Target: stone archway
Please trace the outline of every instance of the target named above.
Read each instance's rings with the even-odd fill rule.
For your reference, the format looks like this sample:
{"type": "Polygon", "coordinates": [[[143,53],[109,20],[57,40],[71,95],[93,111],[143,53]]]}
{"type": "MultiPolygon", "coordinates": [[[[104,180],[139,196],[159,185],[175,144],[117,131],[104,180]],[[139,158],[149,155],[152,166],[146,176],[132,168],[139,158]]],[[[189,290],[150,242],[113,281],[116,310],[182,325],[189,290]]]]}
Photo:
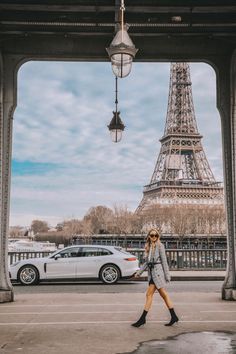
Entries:
{"type": "MultiPolygon", "coordinates": [[[[9,214],[11,170],[12,128],[13,115],[16,105],[17,69],[25,62],[31,60],[108,61],[105,49],[112,40],[114,26],[107,22],[107,13],[113,12],[114,19],[119,1],[114,1],[114,6],[108,1],[106,6],[98,8],[94,0],[94,6],[83,7],[78,4],[61,6],[55,1],[46,8],[38,2],[37,9],[41,15],[43,10],[49,18],[46,23],[40,16],[37,20],[19,21],[18,17],[12,22],[8,20],[4,22],[0,32],[0,144],[1,148],[0,197],[0,228],[1,232],[0,243],[0,302],[13,301],[13,289],[8,274],[7,240],[9,221],[9,214]],[[91,23],[73,23],[66,19],[55,21],[53,16],[58,12],[66,18],[68,12],[72,13],[80,10],[89,12],[96,17],[101,12],[101,26],[91,23]],[[91,32],[84,30],[90,26],[91,32]]],[[[145,17],[140,19],[141,14],[147,12],[151,15],[160,12],[164,16],[168,16],[171,8],[177,4],[172,0],[172,4],[164,7],[158,6],[147,6],[147,0],[135,7],[130,7],[130,14],[136,16],[133,37],[136,46],[139,50],[136,61],[157,61],[161,62],[174,61],[205,61],[214,67],[217,77],[217,105],[221,115],[223,146],[224,176],[228,230],[228,263],[225,281],[222,290],[222,298],[228,300],[236,300],[236,57],[236,37],[235,28],[211,22],[211,15],[218,11],[218,16],[227,14],[231,17],[232,7],[225,5],[223,0],[221,4],[207,7],[207,2],[196,10],[196,14],[207,11],[207,16],[203,17],[202,22],[207,21],[206,26],[191,26],[195,15],[190,0],[185,0],[186,6],[175,6],[176,15],[185,13],[192,15],[186,19],[186,26],[182,26],[182,22],[173,26],[166,23],[164,27],[154,23],[146,23],[147,30],[142,30],[145,17]]],[[[0,5],[1,10],[11,11],[14,18],[14,11],[26,10],[30,12],[30,16],[35,13],[33,5],[17,5],[7,4],[6,0],[4,5],[0,5]]]]}

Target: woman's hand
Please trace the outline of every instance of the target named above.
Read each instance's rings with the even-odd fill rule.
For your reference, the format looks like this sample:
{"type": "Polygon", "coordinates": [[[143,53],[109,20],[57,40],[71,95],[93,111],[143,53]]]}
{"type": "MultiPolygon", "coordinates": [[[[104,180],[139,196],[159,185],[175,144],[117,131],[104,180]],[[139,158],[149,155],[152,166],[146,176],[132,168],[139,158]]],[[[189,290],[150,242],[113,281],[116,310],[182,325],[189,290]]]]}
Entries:
{"type": "Polygon", "coordinates": [[[140,275],[137,271],[134,275],[135,279],[136,278],[140,277],[140,275]]]}

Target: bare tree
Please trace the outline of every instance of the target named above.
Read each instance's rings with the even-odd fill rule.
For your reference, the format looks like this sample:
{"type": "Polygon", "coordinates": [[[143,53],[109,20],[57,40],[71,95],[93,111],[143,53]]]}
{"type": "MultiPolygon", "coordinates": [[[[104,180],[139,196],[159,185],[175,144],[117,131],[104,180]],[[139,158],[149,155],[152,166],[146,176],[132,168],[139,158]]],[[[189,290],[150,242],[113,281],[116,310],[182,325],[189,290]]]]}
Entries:
{"type": "Polygon", "coordinates": [[[40,232],[47,232],[49,230],[49,226],[47,222],[40,220],[33,220],[31,224],[31,230],[32,230],[34,234],[36,234],[40,232]]]}
{"type": "MultiPolygon", "coordinates": [[[[226,220],[224,206],[195,205],[191,204],[167,205],[155,204],[140,213],[134,213],[128,210],[127,205],[115,205],[113,209],[101,205],[90,208],[82,220],[76,219],[67,220],[59,224],[55,233],[48,233],[48,239],[57,236],[67,242],[71,242],[72,237],[78,235],[83,235],[86,239],[94,234],[98,234],[107,233],[120,235],[135,234],[146,232],[153,227],[158,227],[162,233],[174,234],[179,236],[181,242],[186,235],[199,234],[203,234],[207,235],[218,234],[224,235],[226,231],[226,220]]],[[[35,233],[40,232],[47,232],[49,228],[46,222],[39,220],[33,220],[31,227],[35,233]]]]}
{"type": "Polygon", "coordinates": [[[24,228],[22,226],[16,225],[18,226],[11,226],[9,230],[9,235],[12,239],[13,238],[23,237],[25,232],[24,228]]]}
{"type": "Polygon", "coordinates": [[[83,226],[82,221],[81,221],[77,219],[70,219],[72,220],[67,220],[62,223],[62,230],[65,236],[72,237],[76,235],[84,233],[83,232],[83,226]]]}
{"type": "Polygon", "coordinates": [[[113,216],[114,214],[113,221],[113,226],[112,224],[113,229],[113,233],[120,234],[127,234],[132,232],[132,225],[133,217],[133,213],[129,211],[126,205],[114,205],[113,211],[114,209],[113,216]]]}
{"type": "Polygon", "coordinates": [[[139,234],[143,232],[144,231],[143,228],[145,221],[144,216],[142,214],[134,213],[130,216],[131,220],[131,233],[135,234],[139,234]]]}
{"type": "Polygon", "coordinates": [[[113,211],[109,208],[105,206],[98,206],[94,207],[91,207],[86,214],[83,219],[83,221],[85,229],[89,229],[90,230],[92,234],[98,234],[107,233],[109,232],[108,227],[112,218],[113,218],[113,211]]]}
{"type": "Polygon", "coordinates": [[[187,234],[225,234],[226,229],[225,228],[226,223],[225,220],[225,211],[223,206],[195,205],[185,205],[187,204],[171,205],[166,206],[164,205],[157,204],[152,206],[151,206],[143,212],[143,228],[158,227],[165,233],[169,233],[178,235],[181,241],[187,234]]]}

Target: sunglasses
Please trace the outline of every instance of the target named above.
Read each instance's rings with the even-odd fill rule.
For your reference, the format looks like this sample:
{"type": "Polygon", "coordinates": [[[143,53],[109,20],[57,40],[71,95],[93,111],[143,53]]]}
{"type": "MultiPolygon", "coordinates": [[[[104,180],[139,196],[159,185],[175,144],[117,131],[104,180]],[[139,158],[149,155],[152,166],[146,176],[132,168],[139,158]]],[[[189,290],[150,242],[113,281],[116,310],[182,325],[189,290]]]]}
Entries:
{"type": "Polygon", "coordinates": [[[158,235],[156,234],[152,234],[148,235],[152,238],[154,237],[158,237],[158,235]]]}

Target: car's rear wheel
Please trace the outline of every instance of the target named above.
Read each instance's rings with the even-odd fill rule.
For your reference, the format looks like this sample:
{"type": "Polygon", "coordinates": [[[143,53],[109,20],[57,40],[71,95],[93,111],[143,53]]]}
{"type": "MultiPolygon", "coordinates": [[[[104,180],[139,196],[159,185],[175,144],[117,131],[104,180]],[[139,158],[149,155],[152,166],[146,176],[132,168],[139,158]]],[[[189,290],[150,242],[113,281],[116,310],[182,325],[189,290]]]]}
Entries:
{"type": "Polygon", "coordinates": [[[18,275],[18,282],[19,280],[22,285],[34,285],[39,283],[39,273],[35,266],[29,265],[25,265],[19,270],[18,275]]]}
{"type": "Polygon", "coordinates": [[[118,267],[112,264],[107,264],[101,268],[100,275],[100,279],[104,282],[102,283],[109,284],[113,284],[117,282],[119,280],[120,276],[120,271],[118,267]]]}

